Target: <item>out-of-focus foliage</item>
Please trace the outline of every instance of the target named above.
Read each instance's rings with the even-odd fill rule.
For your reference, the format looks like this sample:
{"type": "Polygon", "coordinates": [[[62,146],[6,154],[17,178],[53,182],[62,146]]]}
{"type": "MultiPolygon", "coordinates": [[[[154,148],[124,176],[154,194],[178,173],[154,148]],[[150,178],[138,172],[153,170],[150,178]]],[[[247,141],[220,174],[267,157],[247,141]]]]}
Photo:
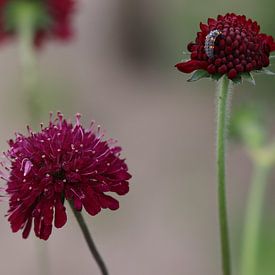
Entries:
{"type": "Polygon", "coordinates": [[[258,254],[257,252],[259,264],[258,265],[258,270],[257,274],[268,275],[274,275],[275,271],[275,221],[273,220],[274,221],[269,221],[264,223],[262,227],[260,238],[259,247],[258,254]]]}
{"type": "Polygon", "coordinates": [[[243,105],[238,108],[234,110],[232,116],[229,129],[230,137],[236,141],[240,141],[247,146],[252,149],[254,148],[258,148],[264,145],[266,141],[267,137],[263,115],[263,111],[260,107],[255,104],[251,105],[243,105]]]}

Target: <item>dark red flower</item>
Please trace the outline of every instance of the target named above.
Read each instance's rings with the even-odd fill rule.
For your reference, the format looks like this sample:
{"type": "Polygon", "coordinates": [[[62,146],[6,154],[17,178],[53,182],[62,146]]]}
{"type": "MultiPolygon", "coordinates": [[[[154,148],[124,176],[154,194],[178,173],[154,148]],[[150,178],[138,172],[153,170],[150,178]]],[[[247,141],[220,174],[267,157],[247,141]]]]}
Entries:
{"type": "Polygon", "coordinates": [[[66,40],[70,38],[72,34],[71,16],[75,8],[75,0],[0,0],[0,40],[13,36],[17,31],[14,25],[14,20],[13,16],[17,16],[15,12],[10,10],[10,7],[14,8],[18,4],[22,6],[22,4],[26,3],[29,5],[34,5],[36,10],[39,14],[36,15],[41,17],[36,20],[40,22],[34,26],[35,32],[34,43],[38,46],[42,44],[45,39],[53,39],[66,40]]]}
{"type": "Polygon", "coordinates": [[[237,15],[233,13],[229,13],[224,16],[220,15],[216,18],[218,19],[209,18],[207,24],[200,23],[200,30],[197,34],[196,41],[188,44],[188,51],[191,52],[191,60],[179,63],[176,66],[179,70],[185,73],[189,73],[199,69],[205,70],[211,75],[218,74],[222,75],[226,74],[229,79],[234,79],[239,74],[245,72],[250,72],[254,70],[259,70],[269,65],[269,53],[275,50],[275,43],[273,37],[262,33],[260,33],[260,27],[257,22],[247,18],[243,15],[237,15]]]}
{"type": "Polygon", "coordinates": [[[100,128],[94,130],[93,124],[89,129],[85,130],[80,123],[80,115],[76,115],[76,124],[66,121],[59,112],[58,117],[55,121],[50,120],[47,128],[41,127],[41,131],[35,133],[30,130],[28,136],[17,134],[16,139],[9,141],[10,148],[6,155],[12,164],[7,169],[10,174],[6,176],[7,184],[6,192],[9,198],[9,208],[7,216],[13,232],[23,229],[23,238],[27,238],[31,230],[32,222],[34,222],[34,231],[37,237],[47,240],[51,233],[53,220],[56,228],[62,228],[67,220],[64,204],[64,200],[72,201],[76,210],[81,211],[83,206],[90,215],[95,215],[100,212],[103,207],[113,210],[119,209],[119,202],[105,192],[113,192],[119,195],[124,195],[130,190],[128,181],[131,177],[124,159],[120,159],[121,148],[116,146],[113,139],[104,141],[100,128]]]}

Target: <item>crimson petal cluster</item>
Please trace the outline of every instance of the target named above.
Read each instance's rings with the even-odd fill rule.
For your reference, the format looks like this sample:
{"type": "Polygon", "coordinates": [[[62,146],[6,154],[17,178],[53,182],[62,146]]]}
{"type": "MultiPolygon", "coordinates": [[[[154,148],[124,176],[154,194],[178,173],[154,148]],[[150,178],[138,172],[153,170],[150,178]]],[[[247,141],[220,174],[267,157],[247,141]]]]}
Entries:
{"type": "Polygon", "coordinates": [[[207,24],[200,23],[200,30],[197,34],[195,43],[192,42],[188,44],[188,51],[191,52],[191,60],[179,63],[176,66],[179,70],[185,73],[190,73],[196,70],[201,69],[206,71],[211,75],[218,74],[222,75],[226,74],[229,79],[233,79],[243,72],[250,72],[254,70],[259,70],[269,65],[269,53],[275,50],[275,45],[273,37],[262,33],[260,33],[260,27],[257,22],[247,18],[243,15],[237,15],[233,13],[229,13],[224,16],[220,15],[215,19],[209,18],[207,24]],[[222,32],[215,41],[214,48],[214,53],[212,57],[208,57],[205,51],[205,43],[206,37],[210,32],[216,30],[222,32]]]}
{"type": "Polygon", "coordinates": [[[5,169],[10,173],[4,177],[7,181],[6,192],[9,198],[9,208],[7,216],[13,232],[23,230],[23,238],[27,238],[34,221],[34,231],[37,237],[47,240],[51,233],[53,220],[56,228],[62,228],[67,220],[64,202],[66,200],[72,201],[76,210],[81,211],[83,206],[90,215],[95,215],[100,212],[103,207],[113,210],[119,209],[119,202],[105,192],[113,192],[119,195],[125,195],[129,190],[129,179],[131,178],[124,160],[120,158],[121,148],[115,145],[117,141],[111,140],[104,141],[100,129],[93,126],[85,130],[80,123],[80,115],[76,115],[76,121],[74,125],[63,118],[62,114],[58,113],[58,117],[54,121],[50,120],[48,127],[42,128],[40,132],[35,133],[30,130],[28,136],[17,134],[15,140],[9,140],[10,150],[5,154],[12,164],[5,169]]]}
{"type": "MultiPolygon", "coordinates": [[[[36,2],[37,1],[41,2],[45,9],[46,14],[50,17],[50,24],[44,28],[37,29],[35,34],[34,43],[39,47],[45,40],[50,39],[66,40],[70,38],[72,34],[71,16],[75,9],[75,0],[19,0],[19,1],[26,1],[30,2],[32,1],[36,2]]],[[[0,41],[5,39],[14,35],[14,31],[6,31],[5,12],[6,8],[9,3],[13,2],[18,0],[0,0],[0,41]]]]}

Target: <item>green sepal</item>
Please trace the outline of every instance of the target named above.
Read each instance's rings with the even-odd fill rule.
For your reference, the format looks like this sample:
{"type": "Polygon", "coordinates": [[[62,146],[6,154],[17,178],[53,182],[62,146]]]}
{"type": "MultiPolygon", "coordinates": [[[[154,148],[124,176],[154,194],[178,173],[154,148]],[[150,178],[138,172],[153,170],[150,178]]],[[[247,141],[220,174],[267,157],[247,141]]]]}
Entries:
{"type": "Polygon", "coordinates": [[[224,74],[216,73],[214,74],[212,74],[211,77],[213,80],[219,81],[219,80],[223,75],[224,74]]]}
{"type": "Polygon", "coordinates": [[[275,75],[275,73],[266,68],[263,68],[262,71],[267,75],[275,75]]]}
{"type": "Polygon", "coordinates": [[[240,74],[243,79],[254,85],[256,85],[256,84],[255,80],[253,76],[250,72],[244,72],[240,74]]]}
{"type": "Polygon", "coordinates": [[[273,75],[274,77],[275,73],[266,68],[262,68],[261,70],[256,70],[253,72],[257,73],[269,75],[273,75]]]}
{"type": "Polygon", "coordinates": [[[229,137],[233,140],[238,142],[242,141],[245,145],[247,147],[254,150],[255,149],[263,147],[266,142],[267,138],[266,126],[264,122],[264,118],[263,109],[258,105],[252,105],[247,103],[241,105],[235,109],[232,115],[229,125],[229,137]]]}
{"type": "Polygon", "coordinates": [[[233,79],[231,79],[232,82],[237,85],[237,84],[241,84],[242,82],[242,78],[240,74],[239,74],[233,79]]]}
{"type": "Polygon", "coordinates": [[[203,78],[207,78],[211,76],[210,75],[207,71],[203,70],[196,70],[192,75],[192,76],[186,81],[191,82],[197,81],[203,78]]]}

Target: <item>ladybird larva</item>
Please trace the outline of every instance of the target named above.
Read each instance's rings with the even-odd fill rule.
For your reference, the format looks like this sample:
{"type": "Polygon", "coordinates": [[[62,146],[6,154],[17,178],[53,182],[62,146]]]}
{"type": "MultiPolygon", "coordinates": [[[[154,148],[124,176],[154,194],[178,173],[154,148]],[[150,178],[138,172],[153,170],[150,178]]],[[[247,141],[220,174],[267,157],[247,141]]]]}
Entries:
{"type": "Polygon", "coordinates": [[[205,41],[204,47],[206,55],[210,58],[212,58],[214,55],[214,45],[217,38],[222,32],[218,30],[213,30],[206,36],[205,41]]]}

